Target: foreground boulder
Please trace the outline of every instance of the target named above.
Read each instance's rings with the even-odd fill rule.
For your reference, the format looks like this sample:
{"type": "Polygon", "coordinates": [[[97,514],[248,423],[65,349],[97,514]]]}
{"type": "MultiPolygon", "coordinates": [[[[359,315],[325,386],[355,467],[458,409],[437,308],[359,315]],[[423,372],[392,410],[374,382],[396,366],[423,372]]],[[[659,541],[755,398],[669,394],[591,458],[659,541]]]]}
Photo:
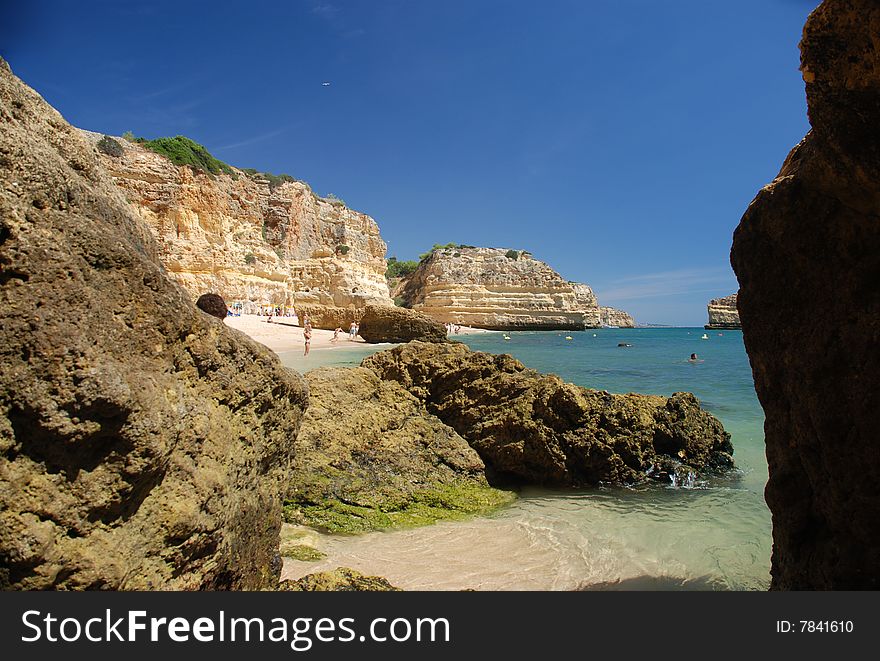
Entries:
{"type": "Polygon", "coordinates": [[[282,367],[274,354],[194,307],[185,291],[170,281],[157,262],[155,244],[99,164],[94,149],[32,90],[13,76],[5,62],[0,60],[0,383],[0,589],[257,589],[275,585],[279,574],[280,487],[287,482],[287,471],[306,398],[303,381],[282,367]]]}
{"type": "Polygon", "coordinates": [[[880,589],[880,446],[876,436],[880,423],[880,288],[880,53],[877,48],[880,6],[872,0],[827,0],[809,17],[801,44],[801,63],[812,130],[787,158],[777,178],[758,193],[735,232],[731,261],[740,283],[738,306],[758,395],[766,415],[765,432],[770,475],[765,497],[773,515],[772,587],[778,589],[880,589]]]}
{"type": "Polygon", "coordinates": [[[447,342],[446,329],[444,325],[421,313],[399,307],[367,305],[360,322],[359,335],[368,343],[399,343],[417,340],[428,342],[447,342]]]}
{"type": "Polygon", "coordinates": [[[362,368],[323,368],[307,373],[311,402],[297,440],[294,469],[287,495],[287,519],[334,532],[359,532],[376,529],[425,524],[440,520],[484,513],[512,500],[511,494],[489,487],[481,458],[457,432],[426,411],[425,405],[396,382],[382,382],[372,371],[362,368]]]}
{"type": "Polygon", "coordinates": [[[425,403],[428,411],[456,430],[474,447],[496,478],[514,478],[532,483],[566,486],[587,486],[601,483],[630,484],[650,479],[676,480],[693,471],[727,469],[732,467],[730,438],[718,420],[702,409],[691,393],[677,393],[670,398],[637,394],[615,395],[567,384],[554,375],[542,375],[509,356],[474,352],[460,343],[436,344],[413,342],[368,357],[361,364],[386,380],[396,381],[425,403]]]}

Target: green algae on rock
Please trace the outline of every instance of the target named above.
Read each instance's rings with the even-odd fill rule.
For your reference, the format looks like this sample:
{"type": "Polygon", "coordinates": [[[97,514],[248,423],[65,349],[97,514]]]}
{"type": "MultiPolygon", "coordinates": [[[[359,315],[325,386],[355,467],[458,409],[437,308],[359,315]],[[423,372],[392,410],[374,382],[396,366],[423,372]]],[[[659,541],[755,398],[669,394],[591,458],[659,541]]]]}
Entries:
{"type": "Polygon", "coordinates": [[[427,411],[422,403],[397,383],[381,381],[373,372],[362,368],[323,368],[307,373],[311,401],[297,440],[292,479],[286,497],[285,512],[287,520],[332,532],[354,533],[387,528],[409,527],[491,512],[513,500],[513,494],[490,487],[486,480],[484,463],[462,437],[427,411]]]}
{"type": "Polygon", "coordinates": [[[725,470],[733,467],[731,438],[718,420],[701,408],[697,399],[691,393],[676,393],[669,397],[633,394],[617,395],[564,383],[559,377],[530,370],[510,356],[474,352],[461,343],[438,344],[412,342],[367,357],[361,364],[386,381],[397,382],[426,404],[426,409],[461,434],[479,454],[494,475],[531,483],[558,486],[593,486],[601,483],[632,484],[652,479],[679,479],[692,472],[725,470]]]}
{"type": "Polygon", "coordinates": [[[307,575],[299,579],[282,581],[277,588],[278,591],[366,591],[375,592],[402,591],[384,578],[377,576],[367,576],[357,571],[344,567],[340,567],[330,571],[319,572],[307,575]]]}

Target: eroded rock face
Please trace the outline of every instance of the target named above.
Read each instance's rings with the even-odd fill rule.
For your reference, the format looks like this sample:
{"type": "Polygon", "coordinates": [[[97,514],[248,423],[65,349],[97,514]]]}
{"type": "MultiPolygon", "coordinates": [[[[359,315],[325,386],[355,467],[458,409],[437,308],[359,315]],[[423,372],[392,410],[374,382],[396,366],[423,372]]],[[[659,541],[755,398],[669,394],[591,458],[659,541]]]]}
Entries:
{"type": "Polygon", "coordinates": [[[615,395],[567,384],[554,375],[543,375],[526,368],[511,356],[472,352],[463,343],[435,344],[413,342],[367,357],[361,365],[376,372],[382,379],[396,381],[425,403],[428,410],[458,432],[475,448],[495,477],[511,477],[531,483],[564,486],[589,486],[601,483],[632,484],[651,479],[667,480],[692,471],[729,469],[732,465],[730,437],[717,419],[702,409],[691,393],[677,393],[669,398],[637,394],[615,395]]]}
{"type": "Polygon", "coordinates": [[[737,329],[741,328],[739,313],[737,307],[737,294],[733,294],[722,298],[711,300],[708,305],[708,323],[704,328],[710,330],[737,329]]]}
{"type": "Polygon", "coordinates": [[[759,192],[736,230],[731,260],[740,283],[738,306],[758,395],[766,415],[765,432],[770,475],[765,497],[773,515],[772,587],[778,589],[880,589],[880,444],[876,441],[880,420],[880,350],[880,131],[880,54],[876,45],[880,34],[880,5],[870,0],[827,0],[809,17],[801,44],[801,68],[805,82],[812,132],[789,154],[778,177],[759,192]]]}
{"type": "Polygon", "coordinates": [[[295,308],[299,316],[300,326],[307,315],[313,327],[318,329],[333,330],[340,328],[347,332],[352,321],[358,322],[362,317],[364,312],[363,308],[310,305],[299,305],[295,308]]]}
{"type": "Polygon", "coordinates": [[[446,329],[444,325],[425,315],[415,311],[397,307],[379,306],[366,306],[360,322],[359,334],[366,342],[375,343],[391,343],[408,342],[412,340],[419,340],[427,342],[447,342],[446,329]]]}
{"type": "MultiPolygon", "coordinates": [[[[166,158],[121,138],[114,139],[123,147],[120,157],[98,152],[100,159],[130,203],[156,237],[160,259],[174,278],[194,296],[209,290],[221,294],[227,302],[240,301],[278,305],[312,304],[363,307],[367,302],[392,305],[384,275],[386,246],[372,217],[349,209],[339,201],[320,198],[302,181],[285,182],[276,187],[236,169],[235,177],[225,174],[210,176],[173,163],[166,158]]],[[[103,136],[83,131],[83,135],[95,145],[103,136]]]]}
{"type": "Polygon", "coordinates": [[[301,379],[281,366],[276,356],[198,309],[156,262],[156,243],[105,173],[92,146],[37,94],[12,75],[4,61],[0,64],[0,385],[0,589],[257,589],[277,584],[281,498],[307,393],[301,379]]]}
{"type": "Polygon", "coordinates": [[[381,381],[372,371],[362,368],[322,368],[306,374],[310,392],[310,404],[298,437],[294,471],[287,492],[287,514],[290,521],[339,532],[353,532],[430,523],[439,520],[486,512],[510,501],[510,494],[489,487],[484,474],[484,464],[477,454],[458,433],[425,410],[424,404],[396,382],[381,381]]]}
{"type": "Polygon", "coordinates": [[[598,326],[598,305],[591,289],[586,285],[568,282],[546,264],[521,251],[508,251],[504,249],[459,247],[437,250],[420,264],[417,270],[404,281],[399,291],[406,305],[439,321],[495,330],[515,330],[520,329],[545,330],[566,329],[575,330],[598,326]]]}
{"type": "Polygon", "coordinates": [[[602,306],[600,309],[600,315],[601,323],[605,325],[616,326],[622,328],[635,328],[635,322],[632,316],[625,312],[615,308],[602,306]]]}

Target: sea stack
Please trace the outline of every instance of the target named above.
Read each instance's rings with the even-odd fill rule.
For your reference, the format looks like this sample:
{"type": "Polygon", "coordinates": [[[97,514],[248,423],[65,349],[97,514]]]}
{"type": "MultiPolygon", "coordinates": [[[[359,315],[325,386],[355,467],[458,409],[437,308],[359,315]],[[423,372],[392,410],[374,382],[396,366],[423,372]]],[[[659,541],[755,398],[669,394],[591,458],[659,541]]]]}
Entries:
{"type": "Polygon", "coordinates": [[[766,414],[765,429],[769,477],[765,495],[773,517],[772,587],[776,589],[834,590],[880,589],[880,444],[876,441],[880,420],[880,288],[880,131],[880,52],[877,47],[880,6],[875,0],[826,0],[808,19],[801,43],[801,64],[812,130],[790,153],[776,179],[762,189],[746,211],[735,233],[731,261],[740,283],[738,306],[758,396],[766,414]]]}
{"type": "Polygon", "coordinates": [[[708,323],[703,327],[708,330],[732,330],[741,329],[740,317],[737,307],[737,294],[735,293],[725,297],[711,300],[708,304],[708,323]]]}
{"type": "Polygon", "coordinates": [[[635,322],[633,317],[624,311],[615,308],[602,306],[600,309],[600,316],[601,324],[605,326],[611,326],[621,328],[635,328],[635,322]]]}
{"type": "Polygon", "coordinates": [[[493,330],[581,330],[587,327],[598,327],[599,307],[590,286],[567,281],[547,264],[534,258],[528,251],[464,246],[438,248],[422,260],[415,272],[405,279],[398,290],[405,305],[443,323],[453,323],[493,330]]]}

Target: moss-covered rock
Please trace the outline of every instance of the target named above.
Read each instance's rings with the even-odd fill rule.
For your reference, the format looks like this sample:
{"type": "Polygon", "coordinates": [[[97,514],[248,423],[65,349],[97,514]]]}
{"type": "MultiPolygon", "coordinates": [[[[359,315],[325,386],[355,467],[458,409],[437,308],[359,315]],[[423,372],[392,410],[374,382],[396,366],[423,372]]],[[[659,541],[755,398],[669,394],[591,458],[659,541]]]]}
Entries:
{"type": "Polygon", "coordinates": [[[370,591],[374,592],[395,591],[402,591],[394,586],[383,577],[369,576],[348,568],[341,567],[334,570],[310,574],[296,580],[288,580],[281,582],[278,588],[279,591],[370,591]]]}
{"type": "Polygon", "coordinates": [[[427,411],[422,403],[396,382],[383,382],[371,371],[361,368],[325,368],[309,372],[310,403],[297,441],[294,476],[287,493],[286,520],[332,532],[354,533],[387,528],[409,527],[490,512],[514,499],[512,493],[491,488],[486,481],[483,461],[461,436],[427,411]]]}

